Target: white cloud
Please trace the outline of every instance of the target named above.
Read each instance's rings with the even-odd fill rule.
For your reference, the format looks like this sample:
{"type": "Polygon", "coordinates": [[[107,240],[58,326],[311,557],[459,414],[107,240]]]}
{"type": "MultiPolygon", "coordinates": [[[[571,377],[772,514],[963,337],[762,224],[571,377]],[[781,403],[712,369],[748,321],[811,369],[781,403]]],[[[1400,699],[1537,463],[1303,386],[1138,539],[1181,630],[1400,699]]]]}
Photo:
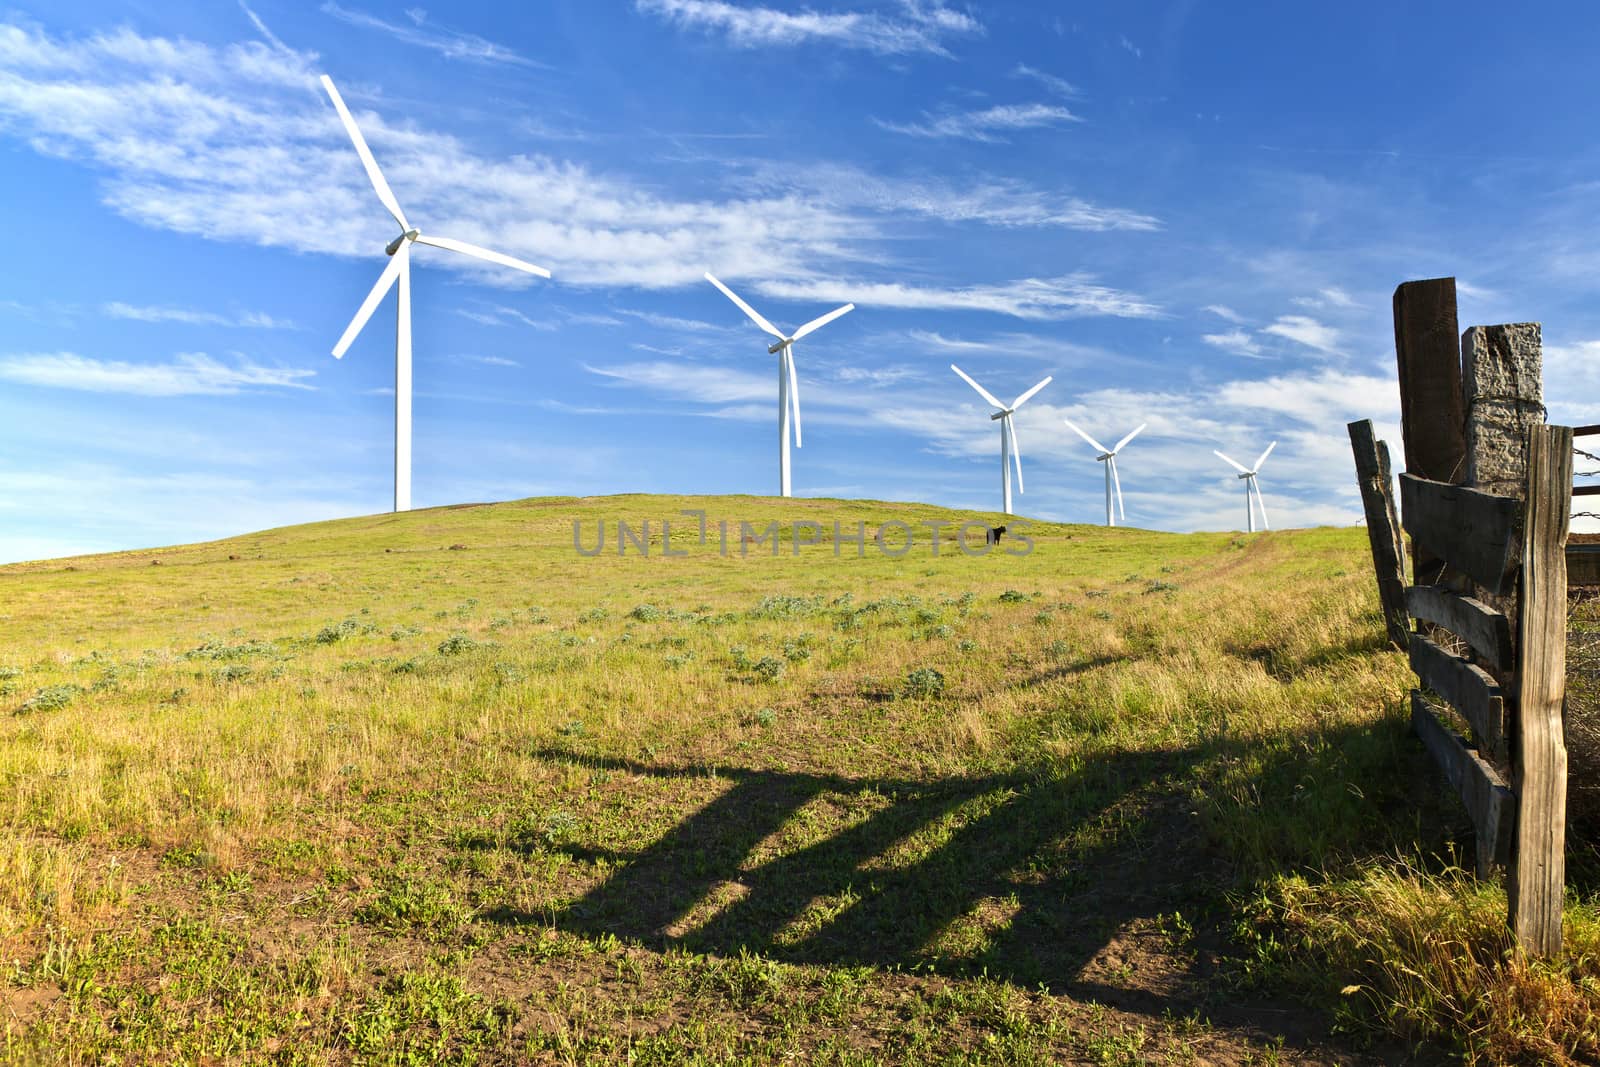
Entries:
{"type": "Polygon", "coordinates": [[[1294,298],[1290,301],[1298,306],[1313,310],[1323,310],[1331,307],[1338,308],[1351,308],[1357,306],[1355,301],[1343,290],[1336,287],[1328,287],[1320,290],[1317,297],[1300,297],[1294,298]]]}
{"type": "Polygon", "coordinates": [[[350,25],[383,33],[403,43],[433,51],[447,58],[480,62],[532,66],[541,66],[507,48],[476,35],[460,32],[429,24],[426,12],[419,8],[409,8],[406,13],[412,24],[408,25],[388,22],[370,14],[345,8],[329,0],[320,7],[323,13],[350,25]]]}
{"type": "Polygon", "coordinates": [[[951,288],[919,287],[896,283],[843,282],[817,280],[797,281],[777,280],[758,283],[757,289],[767,295],[783,299],[823,301],[851,301],[866,306],[924,310],[984,311],[1039,321],[1095,316],[1134,318],[1158,318],[1163,314],[1158,307],[1132,294],[1094,284],[1089,275],[1077,274],[1048,279],[1029,278],[1003,284],[951,288]]]}
{"type": "Polygon", "coordinates": [[[1261,352],[1260,346],[1248,333],[1241,329],[1235,329],[1221,334],[1207,334],[1202,336],[1202,341],[1210,345],[1238,354],[1257,358],[1261,352]]]}
{"type": "Polygon", "coordinates": [[[865,208],[886,214],[914,215],[951,223],[974,222],[1003,228],[1050,227],[1088,231],[1153,231],[1162,228],[1159,218],[1125,209],[1104,206],[1055,190],[1042,190],[1012,178],[986,176],[962,187],[937,178],[886,178],[870,174],[854,167],[824,164],[807,167],[770,167],[759,172],[755,185],[769,195],[781,191],[796,192],[843,210],[865,208]]]}
{"type": "Polygon", "coordinates": [[[558,328],[556,323],[534,319],[518,309],[504,305],[497,304],[479,308],[455,309],[455,313],[472,321],[491,326],[504,326],[518,324],[544,331],[552,331],[558,328]]]}
{"type": "Polygon", "coordinates": [[[1020,62],[1013,72],[1013,76],[1032,79],[1050,91],[1058,95],[1070,98],[1079,96],[1080,92],[1073,84],[1058,76],[1036,69],[1020,62]]]}
{"type": "Polygon", "coordinates": [[[103,313],[113,318],[152,323],[174,323],[190,325],[207,325],[227,327],[246,327],[268,329],[295,329],[292,321],[276,318],[263,312],[246,312],[230,315],[198,310],[172,307],[131,305],[121,302],[111,302],[102,306],[103,313]]]}
{"type": "Polygon", "coordinates": [[[889,131],[924,138],[956,138],[992,143],[1004,143],[1000,133],[1057,126],[1063,123],[1083,121],[1067,109],[1056,105],[1034,104],[998,105],[981,110],[934,115],[924,112],[923,122],[902,124],[874,118],[876,124],[889,131]]]}
{"type": "Polygon", "coordinates": [[[768,375],[727,368],[681,362],[666,361],[603,366],[585,365],[585,369],[592,373],[631,385],[648,388],[705,403],[726,404],[771,399],[776,393],[775,385],[768,375]]]}
{"type": "Polygon", "coordinates": [[[1271,325],[1264,328],[1261,332],[1278,336],[1326,353],[1335,353],[1340,340],[1340,331],[1307,316],[1292,315],[1280,317],[1271,325]]]}
{"type": "MultiPolygon", "coordinates": [[[[332,108],[316,87],[313,55],[285,52],[258,42],[218,48],[121,32],[94,37],[56,39],[29,29],[0,25],[0,128],[53,155],[82,161],[100,172],[106,204],[140,224],[227,242],[244,242],[305,252],[373,258],[394,233],[332,108]]],[[[382,168],[409,214],[430,229],[550,265],[564,285],[657,289],[696,285],[707,265],[726,276],[804,285],[816,272],[854,263],[880,270],[889,262],[882,246],[901,228],[881,225],[871,211],[891,212],[888,200],[908,187],[889,184],[871,194],[872,204],[833,203],[792,189],[722,199],[680,200],[661,195],[653,178],[645,184],[600,174],[583,165],[540,155],[493,158],[474,152],[459,140],[365,110],[359,85],[345,92],[382,168]]],[[[912,210],[931,217],[965,218],[996,225],[1051,225],[1087,229],[1141,229],[1158,225],[1152,218],[992,179],[968,191],[925,182],[912,210]]],[[[1063,313],[1146,313],[1104,289],[1019,302],[1024,317],[1041,318],[1063,313]]],[[[957,289],[960,299],[901,296],[896,306],[960,308],[1008,303],[1004,285],[957,289]]],[[[423,249],[427,261],[506,288],[536,283],[522,275],[423,249]]],[[[907,7],[933,19],[936,8],[907,7]]]]}
{"type": "Polygon", "coordinates": [[[922,53],[949,56],[943,42],[944,37],[981,34],[984,28],[970,16],[946,6],[941,0],[900,0],[898,16],[861,12],[822,13],[806,10],[795,14],[764,6],[745,7],[718,0],[637,0],[636,9],[644,13],[660,15],[678,25],[722,34],[735,47],[752,48],[824,43],[887,55],[922,53]]]}
{"type": "Polygon", "coordinates": [[[522,366],[519,362],[508,358],[490,355],[459,354],[450,358],[463,362],[469,362],[492,366],[505,367],[517,367],[522,366]]]}
{"type": "Polygon", "coordinates": [[[1136,58],[1142,58],[1142,49],[1137,46],[1125,35],[1120,35],[1119,40],[1120,46],[1136,58]]]}
{"type": "Polygon", "coordinates": [[[31,385],[94,392],[150,396],[225,395],[266,388],[312,389],[303,381],[316,375],[314,371],[260,366],[240,357],[231,365],[202,353],[177,355],[171,362],[148,364],[96,359],[65,352],[50,354],[23,354],[0,357],[0,379],[31,385]]]}
{"type": "Polygon", "coordinates": [[[1212,304],[1206,306],[1203,310],[1235,324],[1244,324],[1244,318],[1228,306],[1212,304]]]}

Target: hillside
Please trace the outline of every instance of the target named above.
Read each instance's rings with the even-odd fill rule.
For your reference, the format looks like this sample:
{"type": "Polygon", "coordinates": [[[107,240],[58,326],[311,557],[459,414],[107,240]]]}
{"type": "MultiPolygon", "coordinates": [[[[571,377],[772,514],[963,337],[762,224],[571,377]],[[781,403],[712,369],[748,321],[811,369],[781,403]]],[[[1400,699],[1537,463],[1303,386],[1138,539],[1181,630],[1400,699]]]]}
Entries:
{"type": "Polygon", "coordinates": [[[0,847],[0,948],[11,965],[6,1043],[14,1053],[334,1062],[800,1059],[806,1061],[1359,1062],[1330,1024],[1428,1037],[1427,1024],[1384,1021],[1396,994],[1366,980],[1316,928],[1377,884],[1413,885],[1458,826],[1404,721],[1405,662],[1384,649],[1363,530],[1182,535],[1034,523],[1028,555],[1013,537],[985,556],[962,553],[952,524],[935,556],[925,522],[999,521],[922,506],[839,501],[639,496],[467,506],[285,528],[201,545],[0,567],[0,767],[7,843],[0,847]],[[914,529],[915,543],[898,559],[868,545],[791,545],[796,523],[914,529]],[[738,521],[784,523],[781,551],[742,543],[738,521]],[[615,553],[617,520],[653,535],[650,555],[615,553]],[[587,548],[605,523],[605,553],[574,551],[573,519],[587,548]],[[709,511],[709,543],[680,509],[709,511]],[[671,558],[661,555],[661,520],[673,521],[671,558]],[[717,521],[734,524],[724,556],[717,521]]]}

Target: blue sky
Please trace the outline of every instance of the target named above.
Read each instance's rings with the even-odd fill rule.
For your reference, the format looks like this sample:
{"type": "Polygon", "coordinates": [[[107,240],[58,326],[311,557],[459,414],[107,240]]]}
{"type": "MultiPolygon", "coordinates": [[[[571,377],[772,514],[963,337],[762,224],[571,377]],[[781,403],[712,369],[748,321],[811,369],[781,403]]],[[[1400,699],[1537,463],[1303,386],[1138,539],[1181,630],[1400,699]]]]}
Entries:
{"type": "Polygon", "coordinates": [[[806,439],[793,468],[796,495],[862,496],[998,508],[998,431],[951,361],[1004,398],[1056,377],[1016,418],[1027,482],[1017,510],[1051,520],[1102,521],[1101,469],[1062,416],[1107,442],[1148,421],[1120,461],[1130,524],[1176,530],[1240,527],[1243,489],[1212,448],[1245,462],[1279,440],[1261,478],[1274,526],[1354,522],[1359,514],[1343,423],[1370,416],[1399,450],[1389,297],[1399,280],[1455,274],[1463,323],[1544,322],[1547,399],[1555,421],[1600,422],[1600,173],[1592,130],[1600,15],[1592,6],[1215,3],[964,3],[936,0],[554,0],[427,9],[367,0],[44,4],[25,0],[0,14],[0,181],[10,254],[0,278],[0,561],[169,543],[387,509],[391,497],[393,297],[341,362],[328,352],[384,264],[382,248],[395,234],[315,76],[334,77],[413,222],[550,267],[550,283],[424,247],[414,254],[416,504],[616,492],[773,493],[776,484],[776,364],[762,334],[700,276],[710,269],[781,326],[793,327],[849,299],[859,308],[796,346],[806,439]]]}

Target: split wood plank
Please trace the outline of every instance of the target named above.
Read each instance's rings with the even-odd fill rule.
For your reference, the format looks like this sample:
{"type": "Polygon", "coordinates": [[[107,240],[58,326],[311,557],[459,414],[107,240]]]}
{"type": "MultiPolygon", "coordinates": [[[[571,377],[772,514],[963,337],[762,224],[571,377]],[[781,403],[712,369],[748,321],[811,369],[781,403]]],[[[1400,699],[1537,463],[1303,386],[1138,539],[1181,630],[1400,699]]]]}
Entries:
{"type": "Polygon", "coordinates": [[[1514,664],[1510,624],[1506,616],[1477,600],[1441,586],[1415,586],[1406,589],[1406,602],[1409,613],[1414,617],[1445,628],[1463,640],[1494,670],[1509,671],[1514,664]]]}
{"type": "Polygon", "coordinates": [[[1518,796],[1517,849],[1508,881],[1511,926],[1520,952],[1553,959],[1561,950],[1564,883],[1567,766],[1562,717],[1565,692],[1566,612],[1567,583],[1565,547],[1569,528],[1573,457],[1571,428],[1544,425],[1530,428],[1528,449],[1526,515],[1522,542],[1521,595],[1518,640],[1518,743],[1512,776],[1518,796]]]}
{"type": "Polygon", "coordinates": [[[1495,495],[1402,473],[1400,477],[1403,524],[1418,545],[1424,545],[1441,560],[1461,572],[1491,593],[1503,593],[1511,586],[1520,545],[1519,534],[1520,502],[1514,498],[1495,495]]]}
{"type": "Polygon", "coordinates": [[[1412,691],[1412,726],[1468,809],[1476,831],[1478,874],[1487,877],[1495,866],[1503,866],[1509,861],[1517,806],[1516,798],[1493,766],[1481,758],[1458,733],[1443,724],[1421,692],[1412,691]]]}
{"type": "Polygon", "coordinates": [[[1410,663],[1422,684],[1444,699],[1464,716],[1487,755],[1496,760],[1506,757],[1505,709],[1502,691],[1492,676],[1481,668],[1447,651],[1422,634],[1411,634],[1410,663]]]}
{"type": "Polygon", "coordinates": [[[1404,552],[1393,496],[1390,457],[1386,443],[1376,439],[1371,420],[1349,422],[1348,427],[1376,573],[1380,602],[1391,642],[1399,649],[1406,650],[1410,624],[1405,598],[1404,552]]]}

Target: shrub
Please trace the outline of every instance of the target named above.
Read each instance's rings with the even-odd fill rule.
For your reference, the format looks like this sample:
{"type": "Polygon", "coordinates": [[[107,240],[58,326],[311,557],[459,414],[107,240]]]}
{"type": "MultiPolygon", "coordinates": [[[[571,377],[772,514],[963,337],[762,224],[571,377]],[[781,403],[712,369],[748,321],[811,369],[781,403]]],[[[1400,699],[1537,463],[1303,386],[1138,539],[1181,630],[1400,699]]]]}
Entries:
{"type": "Polygon", "coordinates": [[[935,669],[925,667],[909,670],[902,688],[902,696],[914,698],[924,698],[938,696],[944,691],[945,679],[942,673],[935,669]]]}
{"type": "Polygon", "coordinates": [[[360,625],[355,619],[347,619],[340,622],[323,627],[314,637],[317,644],[331,644],[340,642],[356,634],[360,630],[360,625]]]}
{"type": "Polygon", "coordinates": [[[1000,594],[998,599],[1002,602],[1009,603],[1025,602],[1028,598],[1028,595],[1019,591],[1011,589],[1007,589],[1000,594]]]}
{"type": "Polygon", "coordinates": [[[750,668],[754,674],[765,681],[774,682],[781,678],[785,671],[785,663],[776,657],[764,656],[752,664],[750,668]]]}
{"type": "Polygon", "coordinates": [[[441,642],[436,651],[441,655],[456,655],[471,651],[482,646],[479,642],[467,635],[458,633],[441,642]]]}
{"type": "Polygon", "coordinates": [[[59,684],[42,688],[32,697],[21,705],[20,712],[52,711],[65,708],[83,691],[79,686],[71,684],[59,684]]]}

